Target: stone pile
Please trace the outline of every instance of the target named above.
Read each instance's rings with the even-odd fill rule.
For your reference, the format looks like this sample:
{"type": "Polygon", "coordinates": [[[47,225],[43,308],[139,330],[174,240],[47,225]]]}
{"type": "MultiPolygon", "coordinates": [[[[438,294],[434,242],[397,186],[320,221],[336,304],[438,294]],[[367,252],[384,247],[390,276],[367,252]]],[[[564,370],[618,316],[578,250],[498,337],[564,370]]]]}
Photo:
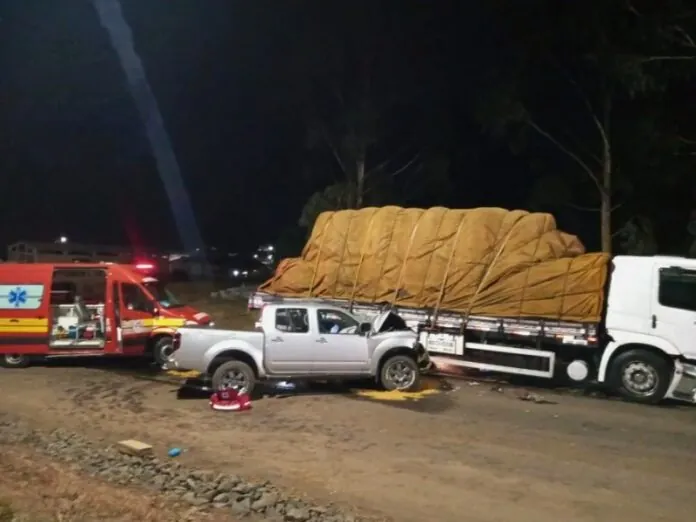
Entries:
{"type": "Polygon", "coordinates": [[[303,500],[283,495],[281,491],[269,483],[255,483],[246,481],[235,475],[187,468],[176,462],[155,457],[135,457],[121,453],[114,447],[101,447],[79,435],[60,429],[48,432],[32,429],[23,422],[0,418],[0,446],[16,443],[30,445],[41,453],[69,464],[82,471],[117,485],[145,487],[201,509],[215,508],[229,511],[231,520],[237,520],[248,516],[271,522],[356,522],[366,520],[340,511],[336,508],[311,505],[303,500]]]}

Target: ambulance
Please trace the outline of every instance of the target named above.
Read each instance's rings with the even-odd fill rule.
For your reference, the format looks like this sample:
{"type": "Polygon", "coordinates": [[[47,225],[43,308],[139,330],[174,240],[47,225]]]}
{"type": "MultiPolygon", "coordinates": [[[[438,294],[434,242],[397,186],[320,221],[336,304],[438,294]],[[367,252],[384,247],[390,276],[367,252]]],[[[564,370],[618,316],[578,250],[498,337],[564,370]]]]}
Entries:
{"type": "Polygon", "coordinates": [[[210,316],[180,302],[168,289],[165,284],[134,265],[103,263],[1,263],[0,268],[0,366],[11,368],[27,367],[37,360],[48,357],[67,356],[149,356],[158,364],[165,364],[173,350],[173,339],[176,328],[185,325],[212,325],[210,316]]]}

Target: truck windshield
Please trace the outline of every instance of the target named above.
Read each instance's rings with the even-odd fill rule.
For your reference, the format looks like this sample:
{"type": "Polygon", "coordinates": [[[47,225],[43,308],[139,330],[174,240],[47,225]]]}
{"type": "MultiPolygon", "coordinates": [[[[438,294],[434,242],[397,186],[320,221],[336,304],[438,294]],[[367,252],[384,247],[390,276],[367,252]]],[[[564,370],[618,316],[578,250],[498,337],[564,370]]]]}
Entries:
{"type": "Polygon", "coordinates": [[[159,281],[155,282],[148,282],[143,284],[159,304],[162,308],[169,309],[184,306],[169,289],[167,289],[165,284],[159,281]]]}

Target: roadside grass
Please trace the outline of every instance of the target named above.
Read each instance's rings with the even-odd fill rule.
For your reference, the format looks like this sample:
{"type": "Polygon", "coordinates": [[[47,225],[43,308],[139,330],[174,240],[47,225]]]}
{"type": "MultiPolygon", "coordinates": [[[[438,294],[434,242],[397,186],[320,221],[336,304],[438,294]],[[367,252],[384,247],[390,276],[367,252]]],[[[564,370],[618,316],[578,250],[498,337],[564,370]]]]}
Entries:
{"type": "Polygon", "coordinates": [[[170,285],[175,295],[185,303],[203,312],[210,314],[218,327],[229,329],[250,330],[254,328],[254,324],[258,317],[258,312],[247,310],[247,300],[243,298],[229,300],[209,297],[211,293],[226,286],[207,282],[190,282],[186,283],[175,283],[170,285]]]}
{"type": "Polygon", "coordinates": [[[13,522],[15,519],[15,513],[10,502],[5,499],[0,499],[0,522],[13,522]]]}

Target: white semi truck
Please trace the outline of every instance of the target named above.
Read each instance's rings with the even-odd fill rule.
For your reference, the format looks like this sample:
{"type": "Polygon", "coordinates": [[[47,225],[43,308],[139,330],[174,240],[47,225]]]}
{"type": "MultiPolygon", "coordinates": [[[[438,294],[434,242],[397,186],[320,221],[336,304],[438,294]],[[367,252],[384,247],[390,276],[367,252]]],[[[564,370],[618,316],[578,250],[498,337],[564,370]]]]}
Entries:
{"type": "MultiPolygon", "coordinates": [[[[612,261],[602,321],[595,323],[560,322],[529,317],[512,319],[498,317],[470,316],[444,311],[398,307],[390,307],[415,330],[435,366],[446,365],[486,371],[551,379],[562,376],[579,385],[597,383],[631,401],[655,404],[667,398],[696,403],[696,259],[672,257],[615,256],[612,261]]],[[[328,300],[333,305],[349,309],[353,314],[369,318],[383,311],[386,305],[328,300]]],[[[294,300],[257,292],[249,297],[249,309],[259,309],[269,302],[294,300]]]]}

